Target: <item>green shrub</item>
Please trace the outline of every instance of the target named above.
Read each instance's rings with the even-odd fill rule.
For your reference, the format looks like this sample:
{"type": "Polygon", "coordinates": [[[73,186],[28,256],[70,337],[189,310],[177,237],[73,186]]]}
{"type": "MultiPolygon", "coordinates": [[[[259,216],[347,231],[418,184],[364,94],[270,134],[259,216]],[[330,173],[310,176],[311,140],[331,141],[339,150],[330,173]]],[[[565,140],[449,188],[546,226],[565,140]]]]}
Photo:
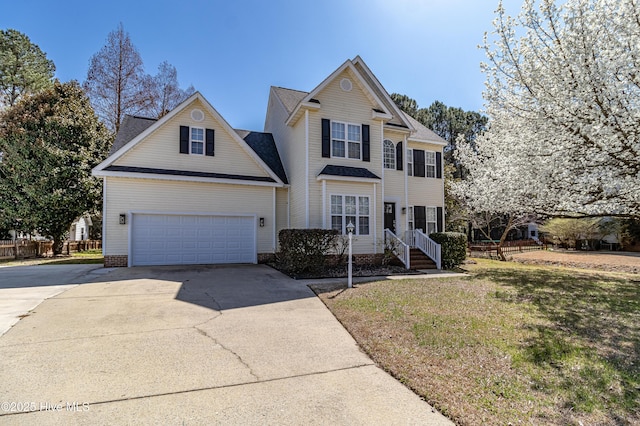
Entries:
{"type": "Polygon", "coordinates": [[[339,232],[336,230],[318,229],[286,229],[279,232],[280,251],[277,255],[277,260],[279,267],[294,275],[311,272],[319,272],[324,268],[326,257],[331,250],[335,250],[339,237],[339,232]]]}
{"type": "Polygon", "coordinates": [[[432,233],[429,237],[436,242],[441,245],[442,269],[451,269],[461,264],[466,259],[467,237],[464,233],[452,232],[441,232],[439,233],[432,233]]]}

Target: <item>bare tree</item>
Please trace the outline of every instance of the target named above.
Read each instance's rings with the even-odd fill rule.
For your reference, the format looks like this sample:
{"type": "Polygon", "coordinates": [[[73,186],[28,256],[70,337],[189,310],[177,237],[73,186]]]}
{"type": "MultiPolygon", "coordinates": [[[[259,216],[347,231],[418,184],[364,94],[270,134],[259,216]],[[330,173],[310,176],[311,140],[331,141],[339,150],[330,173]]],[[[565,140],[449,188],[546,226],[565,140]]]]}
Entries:
{"type": "Polygon", "coordinates": [[[120,23],[117,29],[109,33],[106,44],[91,58],[88,72],[84,87],[96,112],[110,130],[117,132],[125,114],[137,114],[148,110],[151,102],[149,94],[149,79],[144,72],[142,59],[138,51],[131,41],[129,35],[120,23]]]}
{"type": "Polygon", "coordinates": [[[179,87],[176,68],[165,60],[158,66],[158,73],[155,77],[150,77],[151,95],[151,101],[148,112],[153,117],[160,118],[166,114],[196,91],[191,85],[185,91],[179,87]]]}

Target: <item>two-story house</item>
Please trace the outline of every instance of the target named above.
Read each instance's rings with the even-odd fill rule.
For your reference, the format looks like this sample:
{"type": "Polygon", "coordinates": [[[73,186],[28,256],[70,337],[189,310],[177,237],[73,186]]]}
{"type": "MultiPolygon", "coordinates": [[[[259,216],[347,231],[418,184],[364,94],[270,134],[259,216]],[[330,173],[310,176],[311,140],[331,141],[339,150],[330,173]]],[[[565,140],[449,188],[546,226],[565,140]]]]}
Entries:
{"type": "Polygon", "coordinates": [[[103,245],[106,266],[220,263],[256,263],[273,255],[277,249],[277,232],[287,228],[333,228],[345,233],[349,222],[355,226],[354,254],[362,261],[369,261],[383,252],[385,239],[399,237],[411,245],[426,246],[417,229],[427,234],[444,229],[444,188],[442,176],[442,150],[446,142],[400,110],[361,58],[347,61],[310,92],[274,87],[270,90],[264,133],[233,129],[198,92],[160,120],[126,117],[108,158],[92,171],[104,180],[103,245]]]}

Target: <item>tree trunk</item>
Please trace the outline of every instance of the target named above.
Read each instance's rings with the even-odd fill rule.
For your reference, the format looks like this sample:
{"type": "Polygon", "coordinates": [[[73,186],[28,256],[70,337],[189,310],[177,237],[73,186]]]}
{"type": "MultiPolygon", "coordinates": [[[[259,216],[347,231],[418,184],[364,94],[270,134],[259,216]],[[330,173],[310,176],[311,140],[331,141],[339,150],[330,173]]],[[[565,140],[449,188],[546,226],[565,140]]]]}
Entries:
{"type": "Polygon", "coordinates": [[[63,253],[62,252],[64,244],[64,240],[59,236],[55,236],[54,235],[52,248],[53,252],[53,256],[59,255],[63,253]]]}
{"type": "Polygon", "coordinates": [[[513,216],[509,215],[508,223],[507,224],[501,236],[500,241],[497,248],[497,252],[498,256],[501,261],[506,261],[507,259],[502,250],[502,248],[504,241],[505,241],[509,231],[512,229],[514,222],[513,216]]]}

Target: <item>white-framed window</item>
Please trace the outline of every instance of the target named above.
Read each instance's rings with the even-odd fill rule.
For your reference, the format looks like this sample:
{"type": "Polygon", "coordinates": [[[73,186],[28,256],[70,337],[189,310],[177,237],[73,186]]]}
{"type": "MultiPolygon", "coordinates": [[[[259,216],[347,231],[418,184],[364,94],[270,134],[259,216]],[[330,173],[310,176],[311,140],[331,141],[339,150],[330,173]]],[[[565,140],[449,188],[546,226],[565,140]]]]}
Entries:
{"type": "Polygon", "coordinates": [[[204,155],[204,128],[190,127],[190,153],[193,154],[204,155]]]}
{"type": "Polygon", "coordinates": [[[413,230],[415,229],[414,210],[414,206],[408,206],[408,230],[412,231],[413,230]]]}
{"type": "Polygon", "coordinates": [[[408,176],[413,176],[413,149],[407,149],[407,170],[408,176]]]}
{"type": "Polygon", "coordinates": [[[331,153],[332,157],[337,157],[353,159],[361,159],[361,126],[357,124],[353,124],[340,122],[332,121],[331,126],[331,153]]]}
{"type": "Polygon", "coordinates": [[[396,153],[395,144],[391,140],[385,139],[383,142],[383,148],[384,168],[389,169],[396,169],[396,153]]]}
{"type": "Polygon", "coordinates": [[[339,231],[343,234],[347,234],[346,225],[352,223],[355,227],[354,235],[370,235],[370,204],[368,196],[345,195],[331,195],[331,228],[339,231]]]}
{"type": "Polygon", "coordinates": [[[435,178],[436,176],[436,153],[432,151],[425,151],[425,163],[426,171],[425,176],[429,178],[435,178]]]}
{"type": "Polygon", "coordinates": [[[427,236],[437,231],[437,207],[426,207],[426,234],[427,236]]]}

